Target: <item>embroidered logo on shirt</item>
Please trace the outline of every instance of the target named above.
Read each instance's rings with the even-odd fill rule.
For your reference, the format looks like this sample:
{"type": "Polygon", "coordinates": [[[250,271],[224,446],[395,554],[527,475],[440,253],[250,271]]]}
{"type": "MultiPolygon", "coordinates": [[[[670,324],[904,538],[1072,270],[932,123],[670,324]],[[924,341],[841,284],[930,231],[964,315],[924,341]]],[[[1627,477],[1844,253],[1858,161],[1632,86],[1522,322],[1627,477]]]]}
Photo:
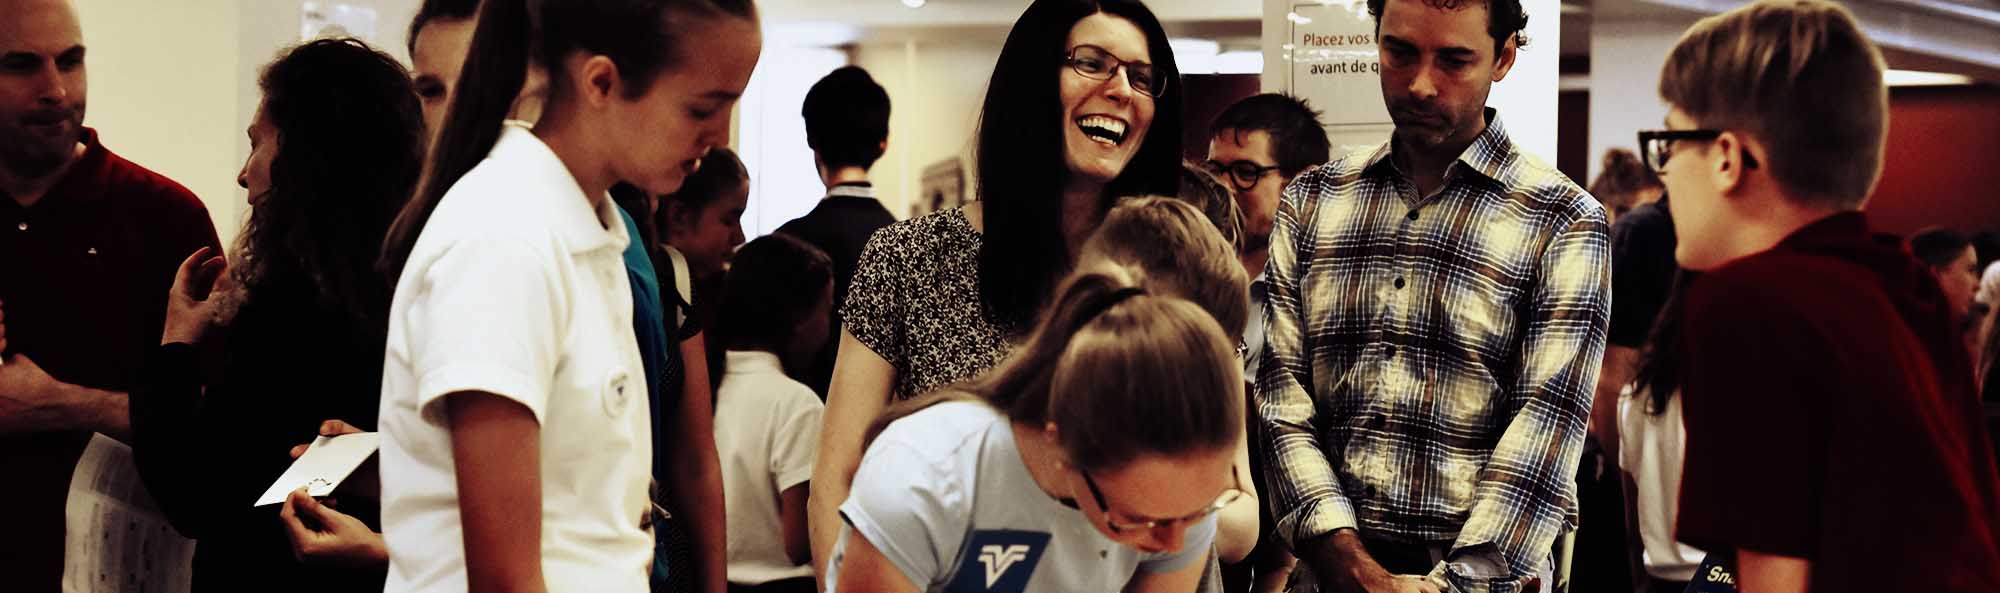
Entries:
{"type": "Polygon", "coordinates": [[[986,586],[990,589],[1000,576],[1004,574],[1017,561],[1025,559],[1030,547],[1023,545],[1004,546],[996,545],[987,545],[982,548],[980,554],[980,562],[985,565],[985,576],[986,586]]]}
{"type": "Polygon", "coordinates": [[[954,593],[1023,593],[1029,590],[1029,583],[1036,571],[1037,565],[1051,538],[1050,534],[1042,532],[1003,530],[975,530],[965,542],[956,566],[945,590],[954,593]]]}

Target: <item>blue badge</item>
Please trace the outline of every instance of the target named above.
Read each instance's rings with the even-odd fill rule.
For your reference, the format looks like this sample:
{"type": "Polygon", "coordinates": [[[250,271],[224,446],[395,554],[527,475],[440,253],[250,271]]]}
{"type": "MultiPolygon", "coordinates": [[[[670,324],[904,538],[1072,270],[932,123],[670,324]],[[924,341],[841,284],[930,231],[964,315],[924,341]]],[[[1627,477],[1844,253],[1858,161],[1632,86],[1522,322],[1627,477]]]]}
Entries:
{"type": "Polygon", "coordinates": [[[1699,566],[1695,576],[1689,583],[1685,593],[1737,593],[1738,589],[1734,577],[1735,572],[1731,558],[1722,554],[1712,553],[1707,555],[1699,566]]]}
{"type": "Polygon", "coordinates": [[[975,530],[961,551],[959,563],[946,590],[950,593],[1025,593],[1031,577],[1051,537],[1048,533],[1040,532],[1005,530],[975,530]]]}

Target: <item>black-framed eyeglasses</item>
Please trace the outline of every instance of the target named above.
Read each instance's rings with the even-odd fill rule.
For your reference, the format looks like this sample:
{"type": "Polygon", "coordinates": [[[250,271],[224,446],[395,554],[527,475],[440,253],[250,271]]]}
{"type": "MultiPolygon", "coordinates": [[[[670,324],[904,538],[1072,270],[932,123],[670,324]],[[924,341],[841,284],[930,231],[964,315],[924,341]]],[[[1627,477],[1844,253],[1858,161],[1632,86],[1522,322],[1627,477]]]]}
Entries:
{"type": "Polygon", "coordinates": [[[1166,89],[1168,81],[1157,70],[1153,64],[1122,60],[1103,48],[1092,45],[1080,45],[1071,49],[1064,62],[1076,73],[1092,80],[1110,80],[1121,67],[1125,71],[1128,85],[1137,92],[1156,98],[1162,96],[1166,89]]]}
{"type": "Polygon", "coordinates": [[[1243,489],[1238,470],[1232,463],[1231,468],[1233,487],[1224,491],[1215,502],[1200,511],[1178,518],[1133,522],[1122,522],[1113,518],[1113,512],[1105,497],[1088,472],[1079,470],[1097,505],[1106,514],[1106,524],[1110,531],[1116,534],[1132,531],[1140,531],[1156,529],[1189,523],[1204,519],[1219,512],[1247,495],[1243,489]]]}
{"type": "Polygon", "coordinates": [[[1254,162],[1246,160],[1240,160],[1228,163],[1212,160],[1206,163],[1207,168],[1216,175],[1228,177],[1235,188],[1241,191],[1248,191],[1254,188],[1265,175],[1280,169],[1280,166],[1262,166],[1254,162]]]}
{"type": "MultiPolygon", "coordinates": [[[[1674,155],[1674,143],[1678,141],[1713,141],[1722,134],[1724,130],[1706,129],[1691,129],[1689,130],[1650,130],[1638,132],[1638,143],[1641,150],[1641,157],[1646,166],[1657,174],[1663,174],[1667,163],[1674,155]]],[[[1752,169],[1759,167],[1757,161],[1746,149],[1743,154],[1745,168],[1752,169]]]]}

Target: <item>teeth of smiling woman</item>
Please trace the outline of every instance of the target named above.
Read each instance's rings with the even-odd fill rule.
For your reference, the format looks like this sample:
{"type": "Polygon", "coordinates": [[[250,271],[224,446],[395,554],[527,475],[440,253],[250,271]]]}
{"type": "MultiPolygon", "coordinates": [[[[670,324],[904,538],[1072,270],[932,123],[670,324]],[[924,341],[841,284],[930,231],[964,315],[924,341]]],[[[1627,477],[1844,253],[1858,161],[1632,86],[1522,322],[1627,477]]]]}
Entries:
{"type": "Polygon", "coordinates": [[[1078,120],[1078,124],[1089,135],[1101,142],[1114,145],[1123,141],[1126,130],[1126,124],[1114,118],[1103,116],[1086,116],[1078,120]]]}

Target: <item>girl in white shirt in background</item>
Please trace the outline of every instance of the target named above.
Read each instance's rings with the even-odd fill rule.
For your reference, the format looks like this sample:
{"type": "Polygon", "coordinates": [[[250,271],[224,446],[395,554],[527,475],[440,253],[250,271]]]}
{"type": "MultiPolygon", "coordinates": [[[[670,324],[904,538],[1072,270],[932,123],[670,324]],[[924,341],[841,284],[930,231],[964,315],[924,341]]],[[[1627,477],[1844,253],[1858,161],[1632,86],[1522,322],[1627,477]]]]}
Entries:
{"type": "Polygon", "coordinates": [[[1678,593],[1686,588],[1706,554],[1701,550],[1678,542],[1674,537],[1686,439],[1682,423],[1678,345],[1682,301],[1679,288],[1692,280],[1690,273],[1682,272],[1656,324],[1634,382],[1623,389],[1618,407],[1620,465],[1623,473],[1630,544],[1645,572],[1641,593],[1678,593]]]}
{"type": "Polygon", "coordinates": [[[786,375],[786,368],[799,369],[810,363],[829,333],[832,293],[832,262],[823,252],[786,234],[773,234],[750,242],[735,253],[724,283],[717,329],[712,333],[728,351],[715,409],[715,440],[722,467],[728,522],[728,581],[733,593],[811,593],[815,590],[806,526],[806,506],[824,405],[810,387],[786,375]]]}
{"type": "MultiPolygon", "coordinates": [[[[645,591],[654,541],[640,528],[649,511],[650,427],[646,386],[632,328],[632,299],[621,255],[630,240],[606,190],[620,180],[662,195],[676,190],[710,147],[726,142],[728,120],[760,53],[761,37],[751,0],[485,0],[443,129],[435,142],[425,185],[397,219],[384,246],[383,269],[395,279],[380,414],[383,528],[391,560],[386,592],[433,591],[645,591]],[[527,77],[531,46],[550,75],[549,96],[533,130],[502,123],[527,77]]],[[[706,592],[719,593],[721,578],[711,578],[706,592]]]]}

